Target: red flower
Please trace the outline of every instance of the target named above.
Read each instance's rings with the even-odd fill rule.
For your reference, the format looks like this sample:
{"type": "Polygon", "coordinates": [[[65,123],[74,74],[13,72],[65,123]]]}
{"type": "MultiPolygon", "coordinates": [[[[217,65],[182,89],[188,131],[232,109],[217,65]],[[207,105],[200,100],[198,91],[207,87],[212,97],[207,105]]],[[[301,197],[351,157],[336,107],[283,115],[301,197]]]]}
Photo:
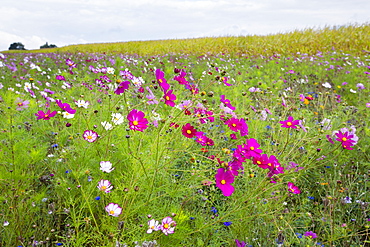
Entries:
{"type": "Polygon", "coordinates": [[[195,128],[191,125],[188,123],[182,127],[182,133],[185,137],[189,138],[193,138],[196,134],[197,132],[195,128]]]}
{"type": "Polygon", "coordinates": [[[144,112],[133,109],[127,116],[128,121],[129,119],[129,125],[130,129],[137,131],[142,131],[146,129],[147,128],[148,120],[145,118],[143,117],[145,116],[144,112]]]}

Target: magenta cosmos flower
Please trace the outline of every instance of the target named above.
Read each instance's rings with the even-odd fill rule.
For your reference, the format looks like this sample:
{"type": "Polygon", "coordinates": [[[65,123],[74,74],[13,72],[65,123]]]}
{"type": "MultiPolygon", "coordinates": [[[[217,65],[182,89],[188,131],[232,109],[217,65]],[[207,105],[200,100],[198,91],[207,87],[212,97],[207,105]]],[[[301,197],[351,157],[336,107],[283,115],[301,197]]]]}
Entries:
{"type": "Polygon", "coordinates": [[[145,116],[144,112],[134,109],[127,115],[127,119],[129,120],[129,128],[136,131],[142,131],[146,129],[147,128],[148,120],[145,118],[143,117],[145,116]]]}
{"type": "Polygon", "coordinates": [[[124,91],[128,89],[130,84],[130,82],[128,81],[124,81],[120,83],[117,88],[114,92],[115,94],[119,95],[123,93],[124,93],[124,91]]]}
{"type": "Polygon", "coordinates": [[[230,184],[234,182],[234,177],[231,172],[227,171],[226,172],[224,168],[220,168],[217,170],[217,174],[215,176],[216,181],[216,185],[222,192],[224,196],[230,196],[232,195],[234,191],[234,187],[230,184]]]}
{"type": "Polygon", "coordinates": [[[190,123],[188,123],[182,127],[182,133],[185,137],[189,138],[193,138],[196,135],[197,131],[190,123]]]}
{"type": "Polygon", "coordinates": [[[52,113],[49,109],[48,111],[44,113],[44,112],[40,110],[41,111],[37,111],[39,112],[34,115],[38,117],[37,119],[49,120],[50,118],[55,116],[57,113],[57,111],[53,111],[52,113]]]}
{"type": "Polygon", "coordinates": [[[172,234],[174,233],[175,225],[176,227],[176,222],[170,217],[165,217],[162,221],[162,223],[160,227],[160,228],[165,235],[172,234]]]}
{"type": "Polygon", "coordinates": [[[289,116],[287,120],[278,122],[282,124],[281,128],[282,127],[287,128],[292,128],[296,129],[298,127],[296,126],[300,124],[300,120],[294,120],[292,116],[289,116]]]}
{"type": "Polygon", "coordinates": [[[291,182],[288,182],[287,187],[288,185],[288,191],[294,194],[299,194],[301,193],[300,189],[291,182]]]}
{"type": "Polygon", "coordinates": [[[159,69],[156,69],[155,73],[156,79],[159,85],[165,93],[170,87],[170,85],[169,85],[164,77],[164,72],[159,69]]]}
{"type": "Polygon", "coordinates": [[[230,129],[231,130],[235,132],[237,132],[242,129],[243,126],[241,121],[239,119],[235,118],[231,118],[229,119],[224,123],[227,124],[230,129]]]}
{"type": "Polygon", "coordinates": [[[172,90],[168,90],[170,91],[166,91],[163,97],[165,100],[165,104],[170,106],[173,107],[175,106],[174,100],[176,100],[176,94],[175,96],[172,92],[174,91],[172,90]]]}
{"type": "Polygon", "coordinates": [[[63,110],[69,113],[70,114],[75,114],[76,110],[72,109],[70,105],[67,103],[62,103],[62,101],[60,100],[56,100],[57,105],[63,110]]]}
{"type": "Polygon", "coordinates": [[[83,138],[87,141],[92,143],[93,142],[97,140],[98,136],[98,135],[95,131],[91,130],[85,130],[83,134],[83,138]]]}
{"type": "Polygon", "coordinates": [[[343,148],[350,150],[353,150],[352,146],[353,146],[358,143],[358,138],[354,131],[350,131],[346,128],[344,128],[337,132],[335,132],[335,134],[337,137],[337,141],[341,142],[343,148]]]}
{"type": "Polygon", "coordinates": [[[105,209],[108,213],[111,216],[118,217],[122,212],[122,208],[117,204],[113,203],[109,203],[105,208],[105,209]]]}
{"type": "Polygon", "coordinates": [[[236,108],[231,105],[230,100],[226,99],[225,96],[225,95],[221,95],[220,97],[220,101],[227,107],[234,111],[236,108]]]}

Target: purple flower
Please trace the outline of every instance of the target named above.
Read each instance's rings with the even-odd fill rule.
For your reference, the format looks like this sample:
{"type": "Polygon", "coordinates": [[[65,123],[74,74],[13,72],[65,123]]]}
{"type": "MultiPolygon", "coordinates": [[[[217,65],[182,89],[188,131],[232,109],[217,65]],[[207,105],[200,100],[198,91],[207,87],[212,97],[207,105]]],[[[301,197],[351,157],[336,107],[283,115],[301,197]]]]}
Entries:
{"type": "Polygon", "coordinates": [[[305,236],[309,238],[313,238],[311,239],[317,238],[317,234],[311,231],[308,231],[304,233],[304,237],[305,236]]]}

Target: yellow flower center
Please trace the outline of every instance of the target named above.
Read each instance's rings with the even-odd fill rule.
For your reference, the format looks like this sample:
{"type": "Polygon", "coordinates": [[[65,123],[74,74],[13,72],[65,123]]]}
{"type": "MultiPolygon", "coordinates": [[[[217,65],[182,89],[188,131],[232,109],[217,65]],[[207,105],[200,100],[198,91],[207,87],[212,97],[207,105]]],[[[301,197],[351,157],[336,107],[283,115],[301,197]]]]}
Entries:
{"type": "Polygon", "coordinates": [[[49,116],[47,114],[43,117],[47,118],[49,116]]]}
{"type": "Polygon", "coordinates": [[[293,124],[291,122],[287,122],[287,125],[290,126],[293,124]]]}
{"type": "Polygon", "coordinates": [[[101,189],[103,191],[104,191],[108,188],[106,186],[102,186],[101,189]]]}
{"type": "Polygon", "coordinates": [[[231,125],[234,127],[236,127],[236,124],[234,123],[231,125]]]}
{"type": "Polygon", "coordinates": [[[19,106],[23,106],[23,103],[21,102],[18,103],[19,106]]]}
{"type": "Polygon", "coordinates": [[[88,138],[86,139],[92,139],[92,136],[90,135],[86,137],[88,138]]]}
{"type": "Polygon", "coordinates": [[[161,79],[157,80],[161,83],[164,81],[161,79]]]}
{"type": "Polygon", "coordinates": [[[169,227],[169,223],[168,225],[167,223],[162,226],[166,229],[170,228],[169,227]]]}
{"type": "Polygon", "coordinates": [[[262,163],[260,161],[256,161],[258,162],[256,163],[260,165],[262,163]]]}
{"type": "Polygon", "coordinates": [[[169,96],[166,96],[165,98],[166,100],[170,100],[169,96]]]}
{"type": "Polygon", "coordinates": [[[344,137],[343,136],[342,141],[347,141],[347,139],[348,138],[344,137]]]}
{"type": "Polygon", "coordinates": [[[252,147],[250,147],[250,150],[254,150],[255,149],[252,145],[252,147]]]}
{"type": "Polygon", "coordinates": [[[109,214],[113,214],[112,215],[115,213],[112,209],[111,211],[110,209],[109,214]]]}
{"type": "Polygon", "coordinates": [[[192,133],[191,130],[187,130],[186,132],[187,134],[191,134],[192,133]]]}
{"type": "Polygon", "coordinates": [[[226,184],[226,181],[225,180],[221,180],[220,183],[222,184],[226,184]]]}
{"type": "Polygon", "coordinates": [[[136,120],[132,122],[134,124],[132,125],[136,125],[134,126],[138,125],[138,120],[137,122],[136,120]]]}
{"type": "Polygon", "coordinates": [[[267,163],[269,164],[267,165],[271,167],[273,165],[271,163],[267,163]]]}

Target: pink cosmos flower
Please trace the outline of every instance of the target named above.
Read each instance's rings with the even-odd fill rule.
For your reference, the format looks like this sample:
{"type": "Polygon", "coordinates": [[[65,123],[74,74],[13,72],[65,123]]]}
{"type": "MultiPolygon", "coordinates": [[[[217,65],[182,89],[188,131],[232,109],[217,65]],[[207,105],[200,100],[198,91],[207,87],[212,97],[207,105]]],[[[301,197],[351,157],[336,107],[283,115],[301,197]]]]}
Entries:
{"type": "Polygon", "coordinates": [[[241,162],[237,160],[232,160],[231,162],[227,163],[226,168],[233,176],[238,176],[239,172],[239,170],[243,170],[245,168],[242,166],[242,162],[241,162]]]}
{"type": "Polygon", "coordinates": [[[187,82],[185,78],[186,74],[185,70],[181,69],[183,70],[181,70],[179,75],[174,77],[173,79],[179,82],[179,84],[185,85],[189,84],[188,80],[187,82]]]}
{"type": "Polygon", "coordinates": [[[288,191],[294,194],[300,194],[301,192],[298,187],[293,184],[292,182],[288,182],[287,184],[288,188],[288,191]]]}
{"type": "Polygon", "coordinates": [[[226,99],[225,96],[225,95],[221,95],[220,97],[220,101],[227,107],[234,111],[236,108],[231,105],[230,100],[226,99]]]}
{"type": "Polygon", "coordinates": [[[259,149],[260,145],[254,138],[249,138],[251,139],[247,139],[245,144],[241,145],[238,145],[236,150],[234,151],[233,156],[233,157],[241,162],[245,162],[248,159],[259,156],[263,152],[261,151],[263,150],[259,149]]]}
{"type": "Polygon", "coordinates": [[[83,138],[87,141],[91,143],[96,141],[98,137],[98,135],[95,131],[91,130],[85,130],[83,134],[83,138]]]}
{"type": "Polygon", "coordinates": [[[57,111],[50,112],[50,110],[48,110],[45,114],[44,112],[40,110],[41,111],[37,111],[39,112],[34,115],[38,117],[37,119],[49,120],[50,118],[55,116],[57,113],[57,111]]]}
{"type": "Polygon", "coordinates": [[[195,137],[196,142],[200,143],[202,146],[206,146],[207,144],[207,136],[204,136],[206,135],[202,132],[196,132],[195,137]]]}
{"type": "Polygon", "coordinates": [[[164,77],[164,72],[159,69],[156,69],[155,73],[156,79],[159,85],[165,93],[170,87],[170,85],[169,85],[164,77]]]}
{"type": "Polygon", "coordinates": [[[106,193],[110,193],[113,188],[113,186],[111,186],[111,184],[109,180],[103,180],[103,179],[99,181],[98,184],[97,188],[101,191],[102,191],[106,193]]]}
{"type": "Polygon", "coordinates": [[[76,110],[72,109],[70,105],[67,103],[62,103],[62,101],[60,100],[56,100],[57,105],[63,110],[69,113],[70,114],[75,114],[76,110]]]}
{"type": "Polygon", "coordinates": [[[120,83],[117,88],[114,92],[115,94],[119,95],[123,93],[124,93],[124,91],[128,89],[130,84],[130,82],[128,81],[124,81],[120,83]]]}
{"type": "Polygon", "coordinates": [[[162,221],[162,223],[160,227],[160,231],[161,229],[162,231],[165,235],[172,234],[174,233],[175,225],[176,227],[176,222],[170,217],[165,217],[162,221]]]}
{"type": "Polygon", "coordinates": [[[130,111],[130,112],[127,116],[128,121],[129,119],[129,128],[136,131],[144,131],[148,126],[148,120],[145,118],[143,117],[145,116],[144,112],[134,109],[130,111]]]}
{"type": "Polygon", "coordinates": [[[17,106],[16,110],[19,111],[21,111],[29,107],[30,106],[28,106],[30,102],[27,100],[23,100],[19,98],[17,98],[15,102],[17,106]]]}
{"type": "Polygon", "coordinates": [[[282,127],[287,128],[292,128],[296,129],[298,127],[296,126],[300,124],[300,120],[294,120],[292,116],[289,116],[287,120],[278,122],[282,124],[281,128],[282,127]]]}
{"type": "Polygon", "coordinates": [[[224,123],[227,124],[230,129],[231,130],[235,132],[237,132],[242,129],[243,126],[241,121],[239,119],[235,118],[231,118],[229,119],[224,123]]]}
{"type": "Polygon", "coordinates": [[[163,97],[165,100],[165,104],[170,106],[173,107],[175,106],[174,100],[176,100],[176,94],[175,96],[172,92],[174,91],[172,90],[168,90],[170,91],[166,91],[163,97]]]}
{"type": "Polygon", "coordinates": [[[232,195],[234,191],[234,187],[230,184],[234,182],[234,177],[231,172],[227,171],[226,172],[224,168],[220,168],[217,170],[217,174],[215,175],[216,185],[222,192],[224,196],[230,196],[232,195]]]}
{"type": "Polygon", "coordinates": [[[189,138],[193,138],[196,134],[197,132],[195,128],[189,123],[188,123],[182,127],[182,133],[185,137],[189,138]]]}
{"type": "Polygon", "coordinates": [[[109,203],[105,208],[105,209],[108,213],[111,216],[118,217],[122,212],[122,208],[117,204],[113,203],[109,203]]]}

